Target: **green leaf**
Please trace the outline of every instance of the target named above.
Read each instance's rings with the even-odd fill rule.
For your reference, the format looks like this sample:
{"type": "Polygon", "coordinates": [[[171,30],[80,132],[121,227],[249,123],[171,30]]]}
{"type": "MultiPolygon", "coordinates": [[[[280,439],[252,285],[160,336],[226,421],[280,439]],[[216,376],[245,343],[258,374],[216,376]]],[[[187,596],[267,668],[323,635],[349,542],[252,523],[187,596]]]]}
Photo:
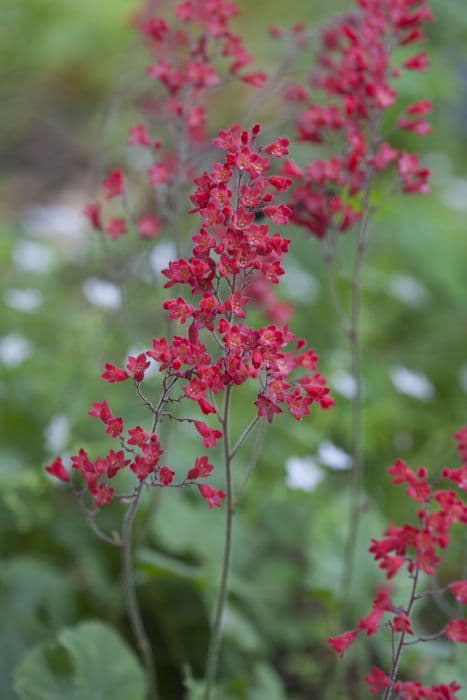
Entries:
{"type": "Polygon", "coordinates": [[[145,548],[138,551],[138,560],[142,569],[153,577],[168,576],[172,576],[189,580],[195,582],[203,582],[203,573],[201,567],[189,564],[168,555],[157,552],[147,548],[145,548]]]}
{"type": "Polygon", "coordinates": [[[277,673],[268,665],[264,663],[262,664],[258,664],[255,669],[255,679],[253,688],[250,696],[251,700],[284,700],[286,698],[283,685],[277,673]]]}
{"type": "Polygon", "coordinates": [[[111,627],[98,621],[87,621],[73,628],[65,628],[58,634],[56,642],[41,643],[25,654],[15,673],[15,689],[21,700],[103,700],[143,700],[145,695],[145,682],[143,670],[134,654],[111,627]]]}

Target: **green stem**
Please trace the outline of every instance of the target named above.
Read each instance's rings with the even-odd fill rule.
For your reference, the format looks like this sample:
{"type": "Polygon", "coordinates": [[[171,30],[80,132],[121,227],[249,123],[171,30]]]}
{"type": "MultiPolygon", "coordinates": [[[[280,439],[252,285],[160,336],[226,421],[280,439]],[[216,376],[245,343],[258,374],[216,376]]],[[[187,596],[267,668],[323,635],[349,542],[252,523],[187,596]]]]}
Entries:
{"type": "Polygon", "coordinates": [[[230,568],[232,549],[233,521],[235,506],[231,465],[232,461],[229,442],[229,413],[231,388],[229,385],[226,390],[222,423],[224,435],[224,458],[226,481],[226,518],[224,550],[220,584],[214,618],[212,625],[208,653],[206,662],[204,700],[210,700],[214,687],[218,665],[220,648],[222,620],[228,593],[228,580],[230,568]]]}
{"type": "Polygon", "coordinates": [[[362,221],[358,231],[353,264],[352,288],[349,337],[351,348],[351,357],[352,373],[355,383],[355,392],[352,402],[351,435],[351,452],[353,460],[349,516],[341,589],[347,598],[350,593],[354,568],[361,510],[361,500],[364,470],[363,428],[363,394],[361,338],[360,321],[361,317],[362,295],[361,284],[364,255],[368,245],[370,213],[371,176],[368,182],[362,209],[364,213],[362,221]]]}
{"type": "Polygon", "coordinates": [[[132,543],[132,534],[134,519],[138,508],[143,486],[142,481],[136,489],[134,498],[128,508],[123,523],[123,582],[126,595],[128,612],[132,629],[142,658],[146,667],[148,683],[148,700],[158,700],[159,697],[155,667],[150,644],[144,626],[136,592],[133,566],[132,543]]]}

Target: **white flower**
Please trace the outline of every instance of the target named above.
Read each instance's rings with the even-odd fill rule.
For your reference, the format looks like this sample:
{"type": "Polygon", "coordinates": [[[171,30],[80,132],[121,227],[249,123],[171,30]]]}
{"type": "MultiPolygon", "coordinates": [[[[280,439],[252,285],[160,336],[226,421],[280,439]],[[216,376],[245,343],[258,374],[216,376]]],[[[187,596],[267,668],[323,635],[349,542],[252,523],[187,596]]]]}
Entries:
{"type": "Polygon", "coordinates": [[[42,305],[42,295],[40,291],[36,289],[8,289],[5,293],[5,303],[11,308],[19,311],[28,312],[32,312],[42,305]]]}
{"type": "Polygon", "coordinates": [[[50,271],[54,266],[56,262],[56,256],[52,250],[43,244],[29,240],[23,240],[18,242],[12,253],[13,260],[16,266],[23,271],[37,273],[45,273],[50,271]]]}
{"type": "Polygon", "coordinates": [[[33,207],[27,212],[23,222],[23,227],[29,235],[47,238],[64,237],[71,239],[78,238],[82,235],[86,228],[86,220],[79,208],[63,203],[56,203],[33,207]]]}
{"type": "Polygon", "coordinates": [[[116,284],[103,280],[95,278],[88,278],[83,284],[83,292],[85,296],[90,303],[103,308],[114,309],[119,309],[122,305],[122,295],[121,290],[116,284]]]}
{"type": "Polygon", "coordinates": [[[12,333],[0,338],[0,362],[9,367],[13,368],[19,365],[32,354],[32,346],[29,340],[20,334],[12,333]]]}
{"type": "Polygon", "coordinates": [[[356,393],[356,381],[352,374],[343,370],[337,370],[332,376],[330,382],[332,387],[339,393],[348,399],[352,399],[356,393]]]}
{"type": "Polygon", "coordinates": [[[423,305],[429,299],[429,294],[425,286],[418,280],[414,277],[409,275],[399,274],[393,276],[390,281],[390,291],[393,296],[399,300],[413,307],[417,308],[423,305]]]}
{"type": "Polygon", "coordinates": [[[306,299],[308,303],[314,301],[318,295],[319,291],[319,285],[316,279],[312,274],[293,264],[288,264],[286,274],[282,277],[282,281],[289,296],[294,299],[301,300],[306,299]]]}
{"type": "Polygon", "coordinates": [[[168,267],[169,263],[177,258],[177,253],[176,246],[171,242],[167,241],[163,241],[154,246],[150,254],[150,264],[153,271],[159,274],[164,268],[168,267]]]}
{"type": "Polygon", "coordinates": [[[449,208],[462,213],[467,211],[467,179],[454,177],[448,180],[442,196],[443,201],[449,208]]]}
{"type": "Polygon", "coordinates": [[[465,365],[462,365],[459,371],[458,378],[459,376],[459,383],[461,387],[462,390],[466,393],[467,393],[467,364],[463,364],[465,365]]]}
{"type": "Polygon", "coordinates": [[[46,449],[51,453],[61,452],[68,444],[70,433],[70,422],[67,416],[63,414],[56,414],[48,423],[44,431],[46,449]]]}
{"type": "Polygon", "coordinates": [[[319,444],[317,458],[321,463],[335,470],[345,470],[350,469],[353,463],[353,460],[351,456],[341,448],[329,441],[325,440],[319,444]]]}
{"type": "Polygon", "coordinates": [[[285,462],[286,476],[286,483],[289,488],[306,491],[308,492],[314,490],[324,477],[322,470],[317,466],[311,457],[304,457],[292,456],[285,462]]]}
{"type": "Polygon", "coordinates": [[[434,386],[424,374],[413,371],[399,365],[394,365],[390,371],[390,378],[392,383],[396,390],[413,398],[428,402],[434,398],[435,392],[434,386]]]}

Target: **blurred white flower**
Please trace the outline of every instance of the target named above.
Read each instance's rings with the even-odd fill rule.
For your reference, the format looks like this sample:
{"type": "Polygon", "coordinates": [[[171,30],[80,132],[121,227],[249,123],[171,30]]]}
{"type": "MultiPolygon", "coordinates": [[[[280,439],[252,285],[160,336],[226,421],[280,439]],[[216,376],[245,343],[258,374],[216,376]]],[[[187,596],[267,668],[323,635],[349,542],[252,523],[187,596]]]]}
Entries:
{"type": "Polygon", "coordinates": [[[397,274],[392,277],[390,281],[389,288],[391,293],[395,298],[416,308],[421,307],[429,298],[429,293],[424,284],[414,277],[409,275],[397,274]]]}
{"type": "Polygon", "coordinates": [[[60,452],[67,446],[70,435],[70,422],[67,416],[63,414],[57,414],[51,418],[44,431],[45,441],[45,446],[49,453],[55,453],[60,452]]]}
{"type": "Polygon", "coordinates": [[[23,227],[29,235],[47,238],[51,238],[62,237],[71,239],[80,238],[86,229],[86,220],[79,208],[63,203],[56,203],[40,206],[32,207],[26,214],[23,220],[23,227]]]}
{"type": "Polygon", "coordinates": [[[435,395],[435,390],[433,385],[428,378],[424,374],[413,371],[399,365],[394,365],[390,371],[390,378],[393,385],[397,391],[416,399],[427,402],[431,401],[435,395]]]}
{"type": "Polygon", "coordinates": [[[178,258],[176,247],[172,242],[167,241],[163,241],[154,246],[150,254],[150,265],[154,272],[160,274],[161,270],[168,267],[169,263],[178,258]]]}
{"type": "Polygon", "coordinates": [[[48,247],[44,244],[29,240],[20,240],[17,244],[12,253],[13,260],[17,268],[25,272],[42,273],[48,272],[54,267],[57,259],[55,253],[48,247]]]}
{"type": "Polygon", "coordinates": [[[306,457],[290,456],[285,463],[286,475],[286,484],[289,488],[306,491],[308,492],[314,490],[324,477],[323,471],[319,468],[311,457],[306,457]]]}
{"type": "Polygon", "coordinates": [[[459,383],[461,387],[462,390],[466,393],[467,393],[467,364],[465,364],[461,366],[461,367],[458,374],[459,379],[459,383]]]}
{"type": "Polygon", "coordinates": [[[83,292],[86,298],[90,303],[103,308],[114,309],[119,309],[122,305],[122,295],[121,290],[116,284],[103,280],[95,278],[88,278],[83,284],[83,292]]]}
{"type": "Polygon", "coordinates": [[[355,395],[356,391],[356,381],[352,374],[343,370],[338,370],[331,376],[330,383],[333,389],[348,399],[352,399],[355,395]]]}
{"type": "Polygon", "coordinates": [[[305,300],[309,303],[314,301],[317,297],[319,292],[319,285],[316,279],[312,274],[293,264],[288,264],[286,273],[282,278],[282,282],[288,294],[292,299],[301,300],[305,300]]]}
{"type": "Polygon", "coordinates": [[[448,180],[442,195],[442,200],[449,208],[462,213],[467,211],[467,179],[454,177],[448,180]]]}
{"type": "Polygon", "coordinates": [[[330,441],[324,440],[319,444],[317,458],[321,463],[335,470],[346,470],[352,468],[353,460],[351,456],[341,448],[330,441]]]}
{"type": "Polygon", "coordinates": [[[42,302],[42,295],[39,290],[30,288],[31,289],[10,289],[6,290],[4,297],[6,304],[11,308],[19,311],[28,312],[32,312],[41,306],[42,302]]]}
{"type": "Polygon", "coordinates": [[[15,333],[11,333],[0,338],[0,362],[9,367],[13,368],[19,365],[32,354],[32,346],[29,340],[20,334],[15,333]]]}

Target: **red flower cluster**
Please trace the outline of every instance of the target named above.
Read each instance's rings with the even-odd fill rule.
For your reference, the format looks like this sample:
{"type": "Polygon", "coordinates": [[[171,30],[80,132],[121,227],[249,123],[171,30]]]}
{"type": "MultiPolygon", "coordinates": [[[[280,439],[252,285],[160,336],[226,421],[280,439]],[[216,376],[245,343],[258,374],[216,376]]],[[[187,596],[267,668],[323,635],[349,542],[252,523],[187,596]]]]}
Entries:
{"type": "MultiPolygon", "coordinates": [[[[203,104],[210,91],[222,83],[218,57],[226,59],[228,63],[226,72],[229,79],[236,78],[255,87],[262,87],[266,80],[266,75],[260,71],[247,73],[243,69],[253,61],[253,56],[244,48],[242,37],[231,31],[231,22],[238,14],[238,6],[229,0],[191,0],[175,3],[173,19],[142,13],[135,18],[136,27],[146,41],[151,58],[147,71],[162,89],[162,95],[145,101],[144,111],[152,121],[172,125],[172,143],[165,148],[161,140],[152,138],[149,127],[143,122],[130,127],[128,144],[146,149],[153,155],[153,164],[148,170],[150,184],[161,191],[159,219],[150,213],[133,222],[142,237],[149,238],[157,236],[166,217],[166,209],[172,206],[170,190],[179,188],[190,174],[187,158],[190,146],[205,147],[208,139],[206,110],[203,104]]],[[[101,204],[93,202],[83,210],[94,229],[102,231],[114,241],[127,233],[130,227],[125,219],[132,218],[124,201],[125,217],[111,218],[104,225],[101,204]]],[[[101,183],[106,201],[126,194],[126,185],[123,171],[116,169],[101,183]]]]}
{"type": "MultiPolygon", "coordinates": [[[[386,169],[391,163],[396,162],[403,192],[428,192],[429,170],[421,166],[417,154],[396,150],[381,136],[381,123],[384,112],[394,105],[398,94],[393,82],[405,70],[424,71],[428,65],[426,54],[421,52],[397,65],[393,65],[393,52],[396,47],[406,47],[423,40],[422,24],[434,18],[425,0],[358,0],[359,9],[353,13],[342,16],[336,24],[322,31],[322,47],[318,57],[318,69],[312,77],[312,87],[324,92],[326,98],[324,103],[309,99],[308,92],[302,85],[290,85],[285,94],[286,101],[305,106],[297,121],[299,140],[316,144],[330,145],[334,154],[336,137],[340,137],[342,155],[313,161],[304,170],[291,160],[284,165],[283,175],[294,179],[296,184],[290,203],[293,221],[305,227],[313,235],[322,239],[330,228],[346,232],[361,217],[371,180],[376,172],[386,169]]],[[[420,134],[429,134],[430,126],[425,117],[431,110],[431,102],[423,100],[410,105],[397,123],[398,128],[420,134]]]]}
{"type": "MultiPolygon", "coordinates": [[[[217,135],[214,143],[226,153],[223,162],[215,163],[212,170],[195,179],[196,189],[191,198],[194,209],[202,218],[202,226],[193,237],[193,256],[172,261],[163,273],[167,279],[166,287],[182,284],[190,287],[192,304],[181,296],[163,302],[169,317],[187,325],[186,334],[152,339],[152,348],[128,359],[125,370],[107,362],[102,376],[109,384],[133,379],[139,397],[154,414],[153,430],[148,434],[140,425],[129,429],[125,440],[123,418],[113,416],[107,401],[94,403],[90,414],[104,422],[108,435],[119,440],[132,459],[125,460],[123,451],[110,451],[106,457],[91,461],[84,450],[72,458],[73,465],[81,474],[97,506],[112,501],[114,490],[108,482],[128,465],[141,483],[158,486],[185,486],[210,475],[213,470],[206,457],[198,457],[182,482],[173,483],[174,471],[159,463],[163,453],[155,427],[160,416],[189,423],[201,437],[205,448],[213,448],[224,433],[199,419],[177,415],[170,410],[173,402],[180,404],[180,397],[174,398],[175,385],[179,394],[197,404],[202,414],[219,416],[216,406],[216,395],[254,378],[259,385],[256,403],[258,417],[265,417],[269,422],[285,408],[298,420],[309,414],[313,402],[326,409],[334,404],[323,376],[315,371],[319,357],[284,326],[271,325],[257,329],[246,325],[247,291],[253,276],[276,284],[283,273],[282,260],[290,243],[277,232],[271,233],[268,224],[255,222],[255,214],[260,211],[274,223],[287,223],[291,209],[275,200],[291,184],[290,179],[270,175],[271,157],[279,159],[287,155],[288,140],[280,139],[263,147],[256,142],[262,127],[255,125],[248,131],[237,125],[217,135]],[[156,408],[142,395],[140,386],[152,361],[156,361],[163,376],[163,393],[156,408]],[[302,376],[291,378],[295,370],[301,370],[302,376]],[[296,343],[295,352],[286,348],[296,343]]],[[[210,507],[219,506],[225,493],[203,483],[198,489],[210,507]]],[[[62,464],[54,463],[47,470],[60,479],[68,480],[69,476],[62,464]]],[[[122,179],[113,174],[106,189],[114,193],[123,187],[122,179]]]]}
{"type": "MultiPolygon", "coordinates": [[[[414,636],[410,617],[414,603],[420,597],[417,593],[417,586],[421,572],[433,577],[441,560],[439,553],[449,545],[451,529],[455,523],[467,524],[467,506],[455,489],[434,489],[428,482],[426,469],[422,467],[416,473],[410,468],[399,458],[389,469],[394,484],[407,484],[407,494],[412,500],[423,504],[417,514],[419,525],[405,524],[401,526],[389,525],[382,540],[373,540],[369,550],[386,574],[386,579],[391,579],[405,565],[413,583],[411,598],[405,609],[392,603],[388,590],[383,589],[374,600],[372,611],[359,621],[358,627],[327,640],[340,657],[355,640],[362,630],[369,636],[376,634],[380,628],[385,613],[389,613],[389,625],[393,635],[399,635],[399,654],[405,644],[406,635],[414,636]],[[437,510],[430,510],[433,503],[437,504],[437,510]]],[[[391,687],[405,698],[456,698],[455,692],[461,687],[455,683],[424,688],[418,683],[396,681],[397,661],[393,660],[393,672],[389,675],[375,667],[365,679],[370,686],[371,692],[376,693],[391,687]]],[[[467,466],[465,443],[467,428],[462,428],[456,435],[459,451],[464,462],[460,469],[442,469],[442,475],[462,489],[467,491],[467,483],[462,476],[467,466]]],[[[433,639],[443,635],[455,642],[467,643],[467,619],[453,619],[433,639]]],[[[460,602],[467,603],[467,581],[461,580],[450,583],[449,588],[454,597],[460,602]]],[[[421,637],[409,643],[428,641],[421,637]]],[[[430,590],[422,595],[430,595],[430,590]]]]}

